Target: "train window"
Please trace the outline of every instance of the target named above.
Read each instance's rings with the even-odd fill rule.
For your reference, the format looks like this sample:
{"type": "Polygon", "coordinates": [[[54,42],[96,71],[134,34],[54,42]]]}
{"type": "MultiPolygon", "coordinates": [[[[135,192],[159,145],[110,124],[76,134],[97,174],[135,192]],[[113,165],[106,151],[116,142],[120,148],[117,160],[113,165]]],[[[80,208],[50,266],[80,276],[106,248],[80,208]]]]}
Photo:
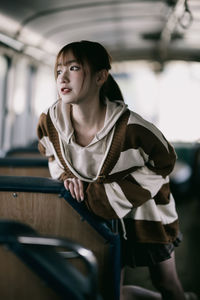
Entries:
{"type": "Polygon", "coordinates": [[[7,62],[5,57],[4,56],[0,56],[0,77],[1,83],[2,81],[5,76],[5,75],[7,68],[7,62]]]}
{"type": "Polygon", "coordinates": [[[199,130],[200,126],[199,109],[200,79],[200,63],[177,61],[167,63],[162,72],[155,72],[152,63],[142,62],[131,62],[121,63],[114,66],[114,77],[119,84],[123,93],[126,102],[130,108],[158,126],[170,141],[175,142],[195,142],[200,140],[200,134],[199,130]]]}
{"type": "Polygon", "coordinates": [[[56,87],[54,78],[53,69],[52,67],[44,66],[39,67],[39,68],[37,72],[36,78],[35,93],[34,91],[33,107],[34,111],[37,117],[42,113],[42,111],[49,107],[52,103],[56,101],[56,87]]]}
{"type": "Polygon", "coordinates": [[[9,79],[8,77],[8,91],[6,103],[8,113],[6,117],[5,133],[4,150],[9,149],[13,147],[22,146],[26,145],[33,136],[32,131],[32,113],[30,108],[32,99],[31,95],[32,87],[32,67],[30,64],[30,60],[26,57],[16,55],[12,57],[9,79]],[[18,134],[20,131],[20,135],[18,134]]]}
{"type": "Polygon", "coordinates": [[[6,109],[6,80],[8,68],[8,62],[6,58],[6,57],[0,55],[0,149],[2,149],[4,136],[4,132],[6,109]]]}
{"type": "Polygon", "coordinates": [[[160,103],[159,108],[159,117],[158,124],[163,131],[165,131],[172,141],[195,142],[200,139],[200,134],[199,127],[200,129],[199,107],[200,79],[197,73],[200,74],[200,63],[184,62],[169,62],[160,77],[158,82],[160,103]]]}
{"type": "Polygon", "coordinates": [[[24,112],[26,105],[26,96],[27,89],[28,61],[25,59],[21,59],[17,61],[15,68],[15,84],[13,97],[12,108],[14,111],[16,115],[22,114],[24,112]]]}
{"type": "Polygon", "coordinates": [[[114,72],[114,76],[120,87],[123,93],[124,98],[130,109],[138,113],[148,120],[154,123],[157,121],[157,104],[158,106],[157,99],[158,101],[157,94],[157,82],[155,74],[153,72],[150,64],[144,61],[139,61],[137,62],[125,62],[121,64],[114,64],[113,68],[114,72]]]}

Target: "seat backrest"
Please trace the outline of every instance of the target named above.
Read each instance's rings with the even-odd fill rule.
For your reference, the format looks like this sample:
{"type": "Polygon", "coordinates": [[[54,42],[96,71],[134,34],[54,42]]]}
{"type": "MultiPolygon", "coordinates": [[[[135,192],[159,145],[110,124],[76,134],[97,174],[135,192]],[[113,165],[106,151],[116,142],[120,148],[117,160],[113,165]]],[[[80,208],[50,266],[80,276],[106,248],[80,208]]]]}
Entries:
{"type": "Polygon", "coordinates": [[[37,140],[35,141],[29,145],[25,146],[17,147],[12,148],[5,152],[5,156],[8,157],[17,157],[22,158],[26,157],[37,158],[41,157],[41,155],[38,149],[38,142],[37,140]]]}
{"type": "Polygon", "coordinates": [[[50,176],[50,175],[48,167],[48,161],[46,158],[40,157],[35,158],[33,157],[6,157],[4,158],[0,158],[0,175],[21,176],[51,177],[50,176]]]}
{"type": "MultiPolygon", "coordinates": [[[[63,183],[48,178],[30,177],[0,176],[0,219],[9,219],[22,222],[32,227],[41,234],[48,234],[71,239],[86,248],[90,249],[96,256],[98,264],[98,282],[100,292],[104,299],[117,300],[119,295],[120,262],[119,258],[120,248],[118,235],[114,233],[103,221],[88,212],[83,203],[81,204],[75,201],[63,187],[63,183]],[[73,208],[72,202],[75,206],[73,208]]],[[[11,264],[10,268],[5,266],[5,260],[0,258],[0,265],[4,265],[7,270],[7,276],[12,277],[13,268],[11,264]]],[[[14,285],[10,281],[4,282],[4,277],[2,279],[6,287],[14,285]]],[[[74,260],[76,267],[81,268],[79,262],[74,260]]],[[[13,300],[11,297],[6,299],[13,300]]]]}
{"type": "MultiPolygon", "coordinates": [[[[34,271],[34,274],[38,275],[49,288],[64,299],[77,300],[97,300],[101,298],[97,290],[97,267],[95,258],[92,252],[68,239],[62,239],[49,236],[41,236],[34,230],[31,227],[19,222],[7,220],[0,221],[0,245],[4,245],[18,257],[23,262],[34,271]],[[84,265],[87,271],[86,275],[83,274],[76,268],[57,251],[58,247],[62,247],[70,253],[79,258],[84,265]]],[[[6,294],[3,298],[7,299],[6,294]]],[[[40,295],[38,294],[38,299],[40,299],[40,295]]],[[[23,291],[24,287],[21,288],[23,291]]]]}

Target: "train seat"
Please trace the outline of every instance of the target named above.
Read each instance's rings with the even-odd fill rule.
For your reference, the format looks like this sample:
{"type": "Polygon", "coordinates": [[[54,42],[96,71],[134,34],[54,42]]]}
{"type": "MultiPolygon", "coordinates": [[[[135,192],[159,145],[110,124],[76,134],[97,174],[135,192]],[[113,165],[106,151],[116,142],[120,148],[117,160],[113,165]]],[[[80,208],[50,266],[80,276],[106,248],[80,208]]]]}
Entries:
{"type": "Polygon", "coordinates": [[[36,140],[26,146],[22,146],[14,147],[10,149],[5,152],[4,156],[9,157],[40,157],[41,155],[38,149],[38,141],[36,140]]]}
{"type": "Polygon", "coordinates": [[[50,175],[48,167],[48,162],[47,158],[41,157],[3,157],[5,158],[0,158],[0,175],[24,176],[48,177],[50,177],[50,175]]]}
{"type": "MultiPolygon", "coordinates": [[[[118,233],[115,231],[113,221],[106,222],[88,211],[83,203],[79,203],[70,196],[69,192],[64,189],[62,182],[48,178],[41,177],[13,176],[0,176],[0,220],[10,220],[23,223],[31,227],[41,235],[49,235],[72,240],[93,252],[97,260],[98,268],[98,287],[103,299],[108,300],[119,300],[120,273],[120,239],[118,233]]],[[[13,279],[17,280],[16,270],[11,259],[8,265],[8,261],[2,253],[1,248],[0,257],[1,270],[5,270],[7,280],[4,273],[0,275],[0,285],[17,293],[19,290],[18,285],[13,284],[13,279]]],[[[84,271],[78,260],[73,259],[73,263],[80,271],[84,271]]],[[[25,282],[27,276],[25,271],[21,271],[21,280],[25,282]]],[[[7,297],[6,300],[15,300],[11,297],[7,297]]],[[[29,297],[29,300],[38,299],[29,297]]],[[[40,296],[39,299],[44,300],[40,296]]],[[[54,299],[53,297],[47,300],[54,299]]]]}
{"type": "MultiPolygon", "coordinates": [[[[29,226],[15,221],[5,220],[0,221],[0,244],[5,246],[21,260],[17,263],[20,265],[21,261],[31,269],[27,277],[26,287],[31,278],[32,282],[35,273],[42,281],[46,290],[48,298],[52,295],[51,289],[56,293],[53,299],[59,299],[82,300],[86,299],[94,300],[98,300],[102,299],[97,292],[97,267],[96,260],[92,252],[68,239],[61,239],[49,236],[41,236],[29,226]],[[87,270],[87,275],[83,274],[66,259],[66,254],[64,258],[61,253],[56,249],[63,248],[66,250],[70,257],[78,257],[84,264],[87,270]],[[32,270],[34,274],[30,274],[32,270]]],[[[5,268],[9,258],[8,252],[4,249],[0,256],[5,255],[5,268]]],[[[26,293],[27,300],[31,294],[30,288],[26,293]]],[[[8,299],[7,297],[10,292],[6,295],[1,292],[1,297],[8,299]]],[[[19,295],[13,295],[13,299],[19,299],[19,295]]],[[[37,299],[41,299],[39,294],[37,299]]],[[[24,291],[24,287],[20,290],[24,291]]],[[[18,265],[17,272],[19,267],[18,265]]]]}

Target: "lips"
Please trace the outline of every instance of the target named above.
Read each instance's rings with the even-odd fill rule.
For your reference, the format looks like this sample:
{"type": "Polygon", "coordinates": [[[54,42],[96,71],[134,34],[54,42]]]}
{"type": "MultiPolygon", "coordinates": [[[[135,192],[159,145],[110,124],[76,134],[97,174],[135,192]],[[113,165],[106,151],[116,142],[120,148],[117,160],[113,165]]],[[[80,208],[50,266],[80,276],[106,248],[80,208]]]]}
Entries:
{"type": "Polygon", "coordinates": [[[61,88],[61,92],[62,94],[66,94],[72,91],[71,90],[71,89],[66,87],[62,87],[64,88],[61,88]]]}

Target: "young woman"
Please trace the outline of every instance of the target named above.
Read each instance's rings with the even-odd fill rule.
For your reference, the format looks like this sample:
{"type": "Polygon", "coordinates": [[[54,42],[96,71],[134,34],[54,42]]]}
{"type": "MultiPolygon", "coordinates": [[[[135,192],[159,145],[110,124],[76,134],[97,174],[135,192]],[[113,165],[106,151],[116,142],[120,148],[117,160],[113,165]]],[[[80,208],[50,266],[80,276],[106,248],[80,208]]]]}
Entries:
{"type": "MultiPolygon", "coordinates": [[[[122,100],[122,96],[116,83],[109,73],[110,67],[110,57],[104,47],[98,43],[87,41],[82,41],[69,44],[62,48],[57,56],[55,67],[55,74],[59,98],[48,110],[41,115],[38,126],[39,148],[42,153],[49,157],[49,169],[53,178],[63,180],[65,187],[77,201],[84,201],[89,210],[97,215],[106,219],[119,219],[122,241],[122,265],[137,266],[145,265],[149,267],[152,281],[155,286],[162,295],[162,299],[181,300],[185,299],[182,288],[177,276],[174,257],[174,248],[179,242],[178,231],[178,219],[173,198],[169,188],[169,175],[173,169],[176,159],[176,155],[173,148],[158,129],[137,114],[129,110],[122,100]]],[[[133,299],[134,291],[129,287],[124,287],[123,299],[133,299]]],[[[157,299],[161,298],[159,294],[152,294],[157,299]]]]}

